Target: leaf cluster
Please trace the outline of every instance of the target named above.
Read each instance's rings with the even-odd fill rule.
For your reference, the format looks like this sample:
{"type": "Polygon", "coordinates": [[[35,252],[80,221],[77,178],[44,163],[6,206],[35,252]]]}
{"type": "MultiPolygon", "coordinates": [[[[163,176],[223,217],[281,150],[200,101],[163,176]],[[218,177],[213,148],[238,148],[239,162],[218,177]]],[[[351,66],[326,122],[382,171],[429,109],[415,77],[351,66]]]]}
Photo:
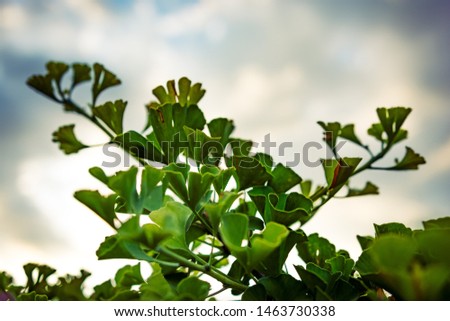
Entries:
{"type": "MultiPolygon", "coordinates": [[[[234,127],[233,120],[218,118],[207,121],[198,104],[206,92],[198,82],[194,84],[185,77],[154,89],[155,100],[146,105],[147,116],[144,130],[124,130],[123,118],[128,102],[118,100],[97,104],[100,94],[105,90],[120,83],[119,78],[99,64],[89,65],[49,62],[46,74],[33,76],[28,81],[29,86],[63,106],[65,110],[77,113],[90,121],[109,136],[109,143],[115,144],[137,160],[137,165],[108,176],[101,167],[90,168],[90,173],[111,191],[107,196],[91,189],[75,192],[75,198],[87,206],[115,231],[97,248],[98,259],[132,259],[141,262],[134,266],[127,265],[118,271],[114,279],[97,286],[89,300],[205,300],[226,289],[246,300],[341,300],[380,299],[380,289],[399,299],[417,299],[440,298],[448,296],[448,259],[443,252],[432,249],[442,246],[448,235],[447,229],[440,228],[447,221],[427,222],[423,232],[396,233],[398,225],[377,226],[376,238],[359,237],[364,251],[356,263],[345,250],[337,250],[332,243],[317,234],[305,235],[303,228],[327,202],[343,189],[345,198],[379,193],[377,186],[371,182],[360,188],[351,187],[350,178],[366,170],[411,170],[425,163],[425,159],[407,146],[405,157],[388,168],[374,165],[397,144],[408,137],[403,125],[412,109],[403,107],[377,108],[378,121],[366,131],[381,144],[376,153],[356,135],[354,124],[345,125],[335,122],[318,122],[324,131],[324,140],[334,157],[322,160],[325,182],[316,186],[299,176],[294,169],[274,161],[271,155],[251,152],[252,141],[233,136],[234,127]],[[72,92],[80,83],[91,82],[92,102],[84,109],[72,100],[72,92]],[[350,141],[368,152],[368,158],[338,156],[337,144],[340,140],[350,141]],[[139,264],[150,264],[153,273],[146,279],[142,277],[139,264]],[[217,279],[222,288],[214,292],[204,275],[217,279]],[[67,89],[63,89],[63,77],[71,69],[72,81],[67,89]],[[292,267],[297,274],[292,274],[287,266],[288,256],[297,261],[292,267]],[[391,255],[394,262],[386,263],[387,255],[391,255]],[[414,288],[418,279],[420,291],[414,288]],[[435,271],[440,277],[431,277],[435,271]]],[[[52,138],[67,155],[90,147],[76,139],[73,124],[58,128],[52,138]]],[[[37,292],[49,299],[57,298],[48,292],[37,292]]],[[[18,292],[2,287],[15,297],[18,292]]],[[[9,282],[8,276],[2,276],[2,282],[9,282]]],[[[26,293],[35,288],[28,286],[26,293]]]]}

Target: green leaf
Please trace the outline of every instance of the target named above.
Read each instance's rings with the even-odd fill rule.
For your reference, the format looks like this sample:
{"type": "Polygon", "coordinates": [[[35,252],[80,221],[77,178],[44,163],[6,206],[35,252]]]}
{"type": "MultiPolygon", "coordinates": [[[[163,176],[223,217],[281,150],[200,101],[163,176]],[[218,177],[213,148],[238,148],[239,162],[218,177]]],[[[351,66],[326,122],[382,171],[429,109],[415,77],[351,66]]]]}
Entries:
{"type": "Polygon", "coordinates": [[[164,87],[162,86],[158,86],[152,90],[152,92],[154,95],[159,101],[159,102],[161,105],[167,103],[172,103],[173,101],[166,91],[164,87]]]}
{"type": "Polygon", "coordinates": [[[202,90],[202,85],[199,83],[197,83],[192,86],[191,87],[189,94],[188,105],[198,104],[198,103],[202,98],[206,92],[203,88],[202,90]]]}
{"type": "Polygon", "coordinates": [[[377,108],[377,113],[384,131],[388,137],[388,141],[391,142],[395,139],[395,137],[400,130],[404,122],[412,110],[411,108],[399,107],[395,107],[391,108],[377,108]]]}
{"type": "Polygon", "coordinates": [[[0,273],[0,291],[6,291],[10,284],[11,285],[13,281],[13,280],[12,276],[3,271],[2,270],[0,273]]]}
{"type": "Polygon", "coordinates": [[[26,287],[28,292],[35,291],[39,294],[46,293],[48,292],[46,288],[47,288],[47,279],[56,272],[56,270],[46,265],[41,265],[30,263],[23,266],[24,271],[27,277],[27,283],[26,287]]]}
{"type": "Polygon", "coordinates": [[[100,181],[106,185],[108,185],[109,179],[109,178],[103,170],[102,168],[98,167],[93,167],[89,169],[89,173],[100,181]]]}
{"type": "Polygon", "coordinates": [[[213,184],[214,188],[218,195],[219,194],[220,194],[225,190],[228,183],[230,179],[233,175],[235,173],[235,169],[233,168],[221,169],[219,167],[213,166],[205,165],[200,168],[200,172],[204,175],[205,173],[209,173],[213,175],[214,177],[213,184]]]}
{"type": "MultiPolygon", "coordinates": [[[[321,278],[311,271],[306,269],[302,266],[300,266],[294,265],[295,268],[302,281],[306,286],[308,290],[311,294],[314,294],[318,289],[322,289],[322,290],[326,289],[327,284],[321,278]]],[[[311,263],[309,263],[310,268],[311,267],[311,263]]]]}
{"type": "Polygon", "coordinates": [[[318,124],[323,128],[324,132],[324,140],[329,147],[334,151],[334,149],[336,145],[337,139],[340,133],[341,129],[341,125],[337,122],[325,123],[319,120],[318,124]]]}
{"type": "Polygon", "coordinates": [[[129,288],[134,285],[142,284],[145,281],[142,277],[141,272],[140,263],[137,264],[133,266],[129,265],[127,265],[119,269],[116,274],[114,279],[117,285],[117,286],[129,288]]]}
{"type": "Polygon", "coordinates": [[[309,197],[311,195],[312,181],[310,180],[302,180],[300,183],[301,193],[307,197],[309,197]]]}
{"type": "Polygon", "coordinates": [[[357,235],[357,239],[362,249],[363,250],[367,249],[372,243],[374,239],[373,237],[369,236],[363,236],[357,235]]]}
{"type": "Polygon", "coordinates": [[[54,79],[57,84],[60,84],[62,78],[67,71],[68,71],[69,67],[67,64],[60,62],[55,62],[51,61],[46,64],[47,71],[49,76],[53,79],[54,79]]]}
{"type": "Polygon", "coordinates": [[[425,159],[420,155],[410,148],[406,146],[406,153],[401,161],[396,161],[396,165],[392,167],[392,169],[399,170],[407,170],[418,169],[418,166],[426,163],[425,159]]]}
{"type": "Polygon", "coordinates": [[[257,160],[265,167],[267,172],[270,173],[272,173],[272,169],[274,164],[273,159],[270,155],[263,153],[256,153],[253,157],[257,160]]]}
{"type": "Polygon", "coordinates": [[[307,289],[303,282],[300,281],[287,274],[282,274],[275,277],[262,277],[257,285],[248,289],[243,295],[243,300],[249,300],[253,298],[257,300],[262,300],[265,296],[264,294],[274,300],[285,301],[311,300],[312,298],[309,294],[307,289]],[[263,286],[265,293],[264,293],[260,286],[263,286]]]}
{"type": "MultiPolygon", "coordinates": [[[[311,262],[310,262],[306,264],[306,270],[311,273],[318,278],[326,285],[330,287],[331,283],[334,281],[331,272],[325,268],[323,268],[311,262]]],[[[314,285],[311,289],[312,289],[316,288],[315,287],[314,285]]]]}
{"type": "Polygon", "coordinates": [[[326,260],[330,259],[336,256],[336,249],[334,245],[330,243],[327,239],[321,237],[316,233],[312,233],[314,234],[309,235],[306,241],[297,244],[297,248],[299,255],[304,262],[307,263],[311,262],[316,264],[321,267],[326,267],[326,260]]]}
{"type": "Polygon", "coordinates": [[[108,186],[114,191],[121,197],[121,206],[117,210],[121,212],[143,214],[143,209],[139,201],[139,196],[136,187],[136,176],[138,172],[137,168],[133,166],[129,170],[116,172],[114,175],[109,178],[109,182],[108,186]]]}
{"type": "Polygon", "coordinates": [[[75,192],[74,197],[93,211],[99,216],[114,229],[116,228],[115,225],[116,214],[114,209],[117,196],[113,194],[106,197],[102,195],[97,191],[82,190],[75,192]]]}
{"type": "Polygon", "coordinates": [[[253,201],[246,201],[242,199],[239,200],[239,204],[234,210],[233,208],[232,212],[243,213],[251,217],[255,216],[258,210],[258,209],[253,201]]]}
{"type": "Polygon", "coordinates": [[[363,145],[358,137],[355,135],[354,130],[354,124],[348,124],[341,128],[341,130],[339,136],[348,140],[360,146],[364,146],[363,145]]]}
{"type": "Polygon", "coordinates": [[[232,164],[236,170],[235,176],[238,188],[239,191],[244,190],[250,187],[258,186],[262,186],[266,182],[272,178],[272,174],[268,173],[266,167],[259,162],[256,158],[244,156],[234,156],[230,159],[232,160],[232,164]]]}
{"type": "Polygon", "coordinates": [[[273,177],[269,181],[268,185],[272,187],[276,193],[283,193],[287,191],[298,184],[302,181],[301,177],[294,171],[292,169],[281,164],[277,164],[277,166],[273,169],[271,173],[273,177]]]}
{"type": "Polygon", "coordinates": [[[188,100],[189,93],[191,88],[191,82],[188,78],[184,77],[183,77],[179,79],[178,83],[179,93],[178,98],[180,105],[184,106],[187,104],[188,100]]]}
{"type": "MultiPolygon", "coordinates": [[[[196,105],[189,105],[183,109],[183,113],[185,114],[185,122],[179,122],[180,126],[181,127],[185,126],[190,128],[195,129],[203,130],[205,126],[206,122],[206,120],[203,113],[200,108],[196,105]]],[[[174,118],[177,119],[177,117],[174,118]]]]}
{"type": "Polygon", "coordinates": [[[388,223],[380,225],[374,224],[375,231],[376,233],[376,237],[379,237],[386,234],[395,234],[409,236],[412,234],[412,229],[408,228],[403,224],[399,223],[388,223]]]}
{"type": "Polygon", "coordinates": [[[328,159],[322,160],[322,163],[328,185],[328,189],[337,192],[348,180],[355,170],[358,165],[362,159],[360,158],[350,158],[346,157],[338,160],[334,159],[328,159]]]}
{"type": "Polygon", "coordinates": [[[187,225],[189,220],[193,214],[189,208],[177,202],[167,202],[165,206],[150,213],[151,220],[156,224],[166,233],[170,234],[171,238],[166,240],[164,244],[173,249],[187,249],[186,238],[187,225]]]}
{"type": "Polygon", "coordinates": [[[53,133],[53,137],[52,141],[58,143],[60,148],[65,154],[69,154],[76,153],[80,150],[89,147],[85,145],[78,140],[75,135],[74,130],[75,124],[70,124],[72,125],[67,125],[59,127],[58,130],[53,133]]]}
{"type": "Polygon", "coordinates": [[[355,263],[351,258],[347,258],[341,255],[338,255],[338,256],[330,258],[325,261],[329,271],[333,274],[338,273],[342,273],[342,277],[346,280],[348,280],[352,274],[355,263]]]}
{"type": "Polygon", "coordinates": [[[17,297],[17,301],[48,301],[48,299],[47,295],[44,295],[38,294],[34,291],[33,291],[29,293],[25,293],[21,294],[17,297]]]}
{"type": "Polygon", "coordinates": [[[450,217],[443,217],[441,218],[429,220],[422,222],[423,225],[425,230],[434,229],[450,229],[450,217]]]}
{"type": "Polygon", "coordinates": [[[305,268],[301,266],[295,266],[296,269],[302,280],[307,287],[314,300],[355,300],[361,295],[357,288],[353,286],[348,282],[341,278],[342,274],[341,272],[334,273],[334,274],[326,269],[320,267],[313,263],[308,263],[305,268]]]}
{"type": "Polygon", "coordinates": [[[133,130],[120,134],[113,139],[113,142],[117,144],[130,154],[137,157],[146,159],[157,162],[163,162],[164,158],[159,149],[155,147],[155,145],[140,134],[133,130]]]}
{"type": "Polygon", "coordinates": [[[165,173],[164,184],[170,188],[185,204],[189,203],[189,199],[188,190],[186,186],[186,182],[188,174],[190,170],[189,165],[185,164],[178,164],[172,163],[162,169],[165,173]]]}
{"type": "Polygon", "coordinates": [[[191,82],[187,77],[183,77],[179,79],[178,84],[179,93],[177,93],[174,80],[169,80],[165,88],[161,86],[156,87],[152,92],[158,100],[160,102],[155,104],[152,102],[155,106],[159,105],[179,103],[183,107],[187,107],[198,104],[198,103],[205,94],[205,90],[201,88],[202,86],[199,82],[191,86],[191,82]]]}
{"type": "MultiPolygon", "coordinates": [[[[174,148],[177,146],[164,146],[175,140],[181,134],[182,128],[178,126],[175,126],[173,116],[174,112],[173,109],[181,108],[179,105],[166,104],[149,110],[152,127],[156,137],[166,157],[171,153],[170,148],[174,148]]],[[[175,151],[176,155],[170,158],[171,162],[175,161],[176,156],[178,155],[179,151],[175,151]]],[[[177,113],[178,116],[182,114],[177,113]]]]}
{"type": "Polygon", "coordinates": [[[149,211],[155,210],[159,208],[163,205],[164,201],[164,191],[162,185],[158,185],[164,179],[165,173],[159,169],[146,165],[142,173],[141,183],[140,198],[140,203],[143,208],[149,211]]]}
{"type": "MultiPolygon", "coordinates": [[[[173,104],[168,103],[161,105],[156,105],[148,108],[149,115],[149,122],[153,129],[154,136],[160,147],[165,158],[165,163],[176,162],[178,155],[189,148],[188,140],[184,128],[188,127],[195,131],[203,129],[206,122],[200,109],[196,106],[183,107],[177,103],[173,104]]],[[[201,150],[203,150],[202,145],[196,147],[201,150]]]]}
{"type": "Polygon", "coordinates": [[[142,172],[141,185],[140,192],[137,191],[137,181],[138,169],[134,166],[126,171],[120,171],[116,173],[108,179],[108,186],[120,196],[119,203],[117,210],[122,212],[140,214],[160,208],[162,206],[164,194],[162,184],[158,185],[164,179],[164,173],[162,171],[150,166],[146,166],[142,172]]]}
{"type": "Polygon", "coordinates": [[[225,118],[216,118],[209,122],[207,126],[210,133],[211,137],[218,137],[220,138],[220,142],[224,148],[228,144],[231,134],[234,130],[235,127],[233,121],[225,118]]]}
{"type": "MultiPolygon", "coordinates": [[[[249,156],[250,153],[253,146],[253,142],[249,140],[245,140],[237,138],[230,138],[229,141],[228,146],[230,146],[232,153],[233,156],[249,156]]],[[[231,161],[231,157],[224,158],[227,162],[227,166],[230,167],[232,162],[231,161]]]]}
{"type": "Polygon", "coordinates": [[[244,301],[268,301],[267,294],[265,288],[262,284],[256,284],[246,289],[242,295],[241,300],[244,301]]]}
{"type": "Polygon", "coordinates": [[[309,219],[313,208],[313,204],[311,200],[303,195],[295,192],[287,194],[279,194],[273,193],[271,187],[256,187],[248,192],[248,194],[257,207],[264,219],[265,223],[272,221],[288,226],[298,221],[304,223],[309,219]]]}
{"type": "Polygon", "coordinates": [[[48,97],[53,100],[57,101],[58,100],[55,95],[51,76],[47,74],[48,75],[42,76],[44,75],[34,75],[28,78],[27,81],[27,85],[44,95],[48,97]]]}
{"type": "Polygon", "coordinates": [[[205,281],[201,280],[197,277],[191,276],[184,279],[179,283],[177,287],[178,297],[179,300],[188,300],[201,301],[206,299],[209,293],[211,287],[209,283],[205,281]]]}
{"type": "Polygon", "coordinates": [[[222,216],[228,211],[234,202],[239,196],[239,194],[234,192],[225,192],[220,195],[219,201],[216,203],[209,203],[205,204],[204,209],[213,229],[214,232],[217,233],[222,216]]]}
{"type": "Polygon", "coordinates": [[[107,281],[95,287],[94,288],[94,294],[90,298],[91,300],[100,301],[110,300],[111,301],[131,301],[140,299],[140,295],[138,292],[122,287],[113,287],[111,281],[107,281]]]}
{"type": "Polygon", "coordinates": [[[147,244],[150,249],[156,249],[160,242],[167,238],[171,236],[171,234],[167,231],[163,231],[163,229],[159,226],[155,224],[149,223],[150,224],[145,224],[142,226],[143,232],[145,236],[146,246],[147,244]]]}
{"type": "Polygon", "coordinates": [[[248,238],[249,225],[248,217],[242,214],[231,213],[222,217],[222,221],[220,227],[220,233],[225,244],[230,250],[233,256],[235,256],[248,272],[252,271],[259,264],[277,248],[280,246],[289,233],[287,229],[282,225],[273,222],[269,222],[261,235],[253,235],[249,241],[248,238]]]}
{"type": "Polygon", "coordinates": [[[55,287],[55,297],[62,301],[62,300],[67,301],[82,301],[86,299],[83,293],[83,284],[87,278],[92,274],[83,270],[81,270],[81,276],[67,276],[63,278],[59,278],[59,282],[55,287]]]}
{"type": "Polygon", "coordinates": [[[379,193],[379,191],[377,186],[370,182],[366,182],[366,184],[364,188],[363,189],[359,189],[349,188],[346,197],[362,196],[367,195],[378,195],[379,193]]]}
{"type": "Polygon", "coordinates": [[[139,249],[130,244],[135,244],[138,246],[137,242],[143,238],[143,231],[139,224],[139,216],[134,216],[123,224],[117,231],[117,234],[110,236],[106,237],[104,242],[101,243],[96,253],[100,260],[104,259],[119,258],[137,258],[134,256],[140,256],[139,249]]]}
{"type": "Polygon", "coordinates": [[[89,66],[85,64],[75,63],[72,65],[73,75],[72,84],[72,88],[81,83],[84,82],[91,80],[91,70],[90,66],[89,66]]]}
{"type": "Polygon", "coordinates": [[[93,115],[100,119],[117,135],[123,133],[123,117],[124,113],[127,103],[122,100],[117,100],[114,102],[107,102],[104,104],[93,108],[93,115]]]}
{"type": "Polygon", "coordinates": [[[435,300],[448,298],[448,287],[450,283],[450,256],[446,245],[450,242],[450,234],[446,228],[439,229],[417,230],[412,232],[401,224],[391,223],[383,226],[384,232],[375,239],[370,246],[365,249],[356,264],[356,269],[361,276],[377,286],[384,289],[400,300],[435,300]]]}
{"type": "Polygon", "coordinates": [[[378,141],[382,142],[386,141],[383,138],[383,132],[384,134],[383,126],[379,123],[374,123],[376,124],[372,124],[372,126],[367,130],[368,135],[372,136],[378,140],[378,141]]]}
{"type": "Polygon", "coordinates": [[[439,229],[430,229],[422,231],[414,231],[414,238],[416,241],[420,252],[429,264],[441,264],[445,266],[450,269],[450,254],[448,250],[448,245],[450,241],[450,230],[441,228],[439,229]]]}
{"type": "Polygon", "coordinates": [[[264,275],[269,276],[276,276],[282,273],[288,256],[292,249],[297,243],[306,240],[306,235],[301,231],[294,231],[290,230],[288,235],[286,239],[281,243],[279,247],[272,252],[263,262],[257,269],[264,275]]]}
{"type": "Polygon", "coordinates": [[[407,270],[416,254],[417,250],[416,245],[407,237],[401,235],[391,234],[387,234],[380,237],[373,242],[371,247],[364,251],[368,254],[371,262],[370,264],[364,264],[358,259],[356,264],[356,268],[361,275],[372,274],[382,272],[391,273],[391,271],[402,271],[407,270]]]}
{"type": "Polygon", "coordinates": [[[92,85],[93,105],[94,106],[100,93],[109,88],[118,85],[122,83],[115,74],[108,70],[102,65],[96,62],[93,67],[94,73],[94,81],[92,85]]]}
{"type": "Polygon", "coordinates": [[[165,278],[163,274],[160,266],[156,264],[152,264],[152,272],[151,276],[147,280],[147,282],[143,284],[140,288],[141,294],[141,300],[149,301],[153,301],[157,300],[164,301],[172,300],[176,299],[176,293],[169,283],[165,278]]]}
{"type": "Polygon", "coordinates": [[[392,144],[396,144],[403,140],[405,140],[407,137],[408,132],[406,130],[402,129],[400,129],[393,139],[392,142],[392,144]]]}
{"type": "Polygon", "coordinates": [[[219,138],[209,137],[202,131],[198,129],[195,130],[185,126],[184,129],[189,145],[187,156],[202,164],[211,165],[219,165],[221,157],[223,156],[223,145],[220,143],[219,138]]]}
{"type": "Polygon", "coordinates": [[[189,203],[188,201],[189,206],[192,210],[196,210],[200,202],[205,195],[211,190],[211,186],[215,177],[212,173],[203,173],[205,174],[194,172],[190,172],[188,176],[188,189],[189,203]]]}

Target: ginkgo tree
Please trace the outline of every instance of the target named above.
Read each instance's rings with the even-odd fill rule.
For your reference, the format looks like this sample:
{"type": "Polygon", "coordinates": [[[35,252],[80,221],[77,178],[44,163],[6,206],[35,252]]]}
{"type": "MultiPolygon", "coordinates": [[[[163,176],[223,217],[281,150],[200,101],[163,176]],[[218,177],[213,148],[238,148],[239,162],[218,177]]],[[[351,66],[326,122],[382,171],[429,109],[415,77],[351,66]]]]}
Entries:
{"type": "MultiPolygon", "coordinates": [[[[318,122],[324,132],[324,140],[333,156],[321,161],[325,178],[325,184],[316,184],[299,176],[294,169],[274,161],[271,155],[252,152],[252,141],[233,136],[234,122],[226,118],[206,120],[199,104],[205,92],[201,84],[192,82],[185,77],[154,89],[155,100],[146,105],[147,119],[143,129],[125,130],[122,122],[128,103],[121,99],[103,102],[99,99],[104,91],[121,83],[117,76],[102,65],[72,64],[48,62],[45,74],[31,76],[27,82],[30,87],[59,105],[66,111],[81,115],[109,137],[105,144],[114,144],[136,160],[135,165],[108,176],[101,166],[88,171],[111,191],[107,196],[93,189],[77,191],[74,196],[108,224],[114,232],[98,246],[97,255],[99,259],[132,259],[137,265],[127,265],[118,270],[114,278],[95,287],[91,293],[85,294],[83,283],[90,273],[82,271],[80,276],[68,275],[50,283],[49,277],[57,271],[45,265],[29,264],[24,267],[28,280],[25,286],[17,286],[6,272],[0,273],[0,295],[3,300],[197,300],[213,299],[219,292],[230,289],[233,295],[244,300],[374,300],[391,298],[401,300],[450,299],[450,256],[445,246],[450,243],[450,217],[425,222],[422,230],[412,230],[399,223],[375,224],[375,236],[357,236],[363,252],[356,262],[345,250],[338,250],[326,239],[316,234],[307,235],[302,229],[317,213],[319,209],[337,195],[351,197],[378,194],[378,187],[369,181],[360,189],[350,184],[353,177],[369,170],[401,171],[418,169],[426,160],[408,146],[404,156],[389,166],[377,165],[396,145],[407,138],[407,131],[403,126],[412,109],[403,107],[376,109],[377,121],[366,132],[379,143],[379,150],[373,150],[356,134],[354,125],[335,122],[318,122]],[[349,141],[367,152],[367,157],[340,157],[337,152],[338,141],[349,141]],[[74,90],[83,84],[90,84],[92,99],[85,107],[73,100],[74,90]],[[141,264],[150,264],[152,272],[148,278],[143,278],[141,264]],[[288,256],[296,262],[292,270],[286,267],[288,256]],[[210,279],[216,279],[219,288],[211,288],[210,279]]],[[[78,139],[73,124],[61,126],[53,134],[53,140],[65,154],[74,154],[92,146],[78,139]]]]}

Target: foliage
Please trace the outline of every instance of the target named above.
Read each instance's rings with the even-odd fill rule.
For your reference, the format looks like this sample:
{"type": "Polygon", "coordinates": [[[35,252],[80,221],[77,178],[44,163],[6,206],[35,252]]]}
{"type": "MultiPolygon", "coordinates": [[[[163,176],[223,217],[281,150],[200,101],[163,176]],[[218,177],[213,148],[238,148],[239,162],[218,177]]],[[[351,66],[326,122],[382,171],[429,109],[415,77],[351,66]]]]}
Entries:
{"type": "MultiPolygon", "coordinates": [[[[303,180],[293,169],[274,162],[271,155],[251,152],[252,141],[233,137],[234,125],[232,120],[220,118],[207,121],[198,105],[205,92],[201,85],[184,78],[153,89],[156,100],[146,104],[147,117],[144,131],[125,130],[122,122],[128,103],[122,100],[98,103],[100,95],[107,89],[120,84],[120,79],[102,65],[67,64],[49,61],[46,74],[31,76],[27,82],[30,87],[63,106],[64,110],[78,114],[90,121],[108,135],[110,143],[117,145],[136,159],[136,165],[108,176],[101,167],[90,168],[90,173],[111,191],[107,196],[92,190],[77,191],[74,196],[107,223],[115,231],[97,248],[98,259],[132,259],[140,262],[122,267],[113,279],[96,286],[92,294],[86,295],[83,290],[83,282],[89,274],[83,271],[79,277],[67,276],[52,284],[47,279],[56,271],[46,266],[26,265],[27,286],[17,287],[6,273],[0,274],[0,293],[4,298],[22,300],[198,300],[213,299],[216,294],[227,289],[243,300],[365,300],[392,299],[417,300],[450,298],[450,258],[444,246],[450,241],[449,218],[425,222],[423,230],[413,231],[398,223],[376,226],[375,238],[357,236],[364,251],[356,262],[343,250],[337,250],[333,244],[317,234],[306,235],[302,229],[326,203],[338,194],[349,197],[378,194],[378,187],[370,181],[362,188],[354,188],[350,182],[354,176],[366,170],[412,170],[425,163],[425,159],[408,146],[404,157],[391,166],[381,167],[374,165],[397,144],[408,137],[403,125],[412,109],[401,107],[377,109],[378,121],[366,131],[381,144],[376,153],[355,134],[354,124],[342,125],[336,122],[318,122],[324,131],[324,141],[333,154],[332,158],[321,160],[326,183],[313,187],[311,180],[303,180]],[[339,157],[337,147],[340,140],[352,142],[368,152],[368,157],[339,157]],[[85,109],[72,100],[73,91],[81,84],[90,82],[92,99],[85,109]],[[141,274],[140,264],[149,264],[153,273],[146,279],[141,274]],[[295,258],[294,274],[289,273],[286,264],[287,257],[295,258]],[[223,288],[213,290],[206,275],[217,280],[223,288]],[[72,76],[69,88],[64,88],[63,79],[71,71],[72,76]],[[128,217],[125,221],[117,217],[119,213],[128,217]],[[38,270],[38,278],[34,278],[33,270],[38,270]]],[[[90,147],[75,136],[74,125],[64,125],[53,134],[53,139],[65,154],[73,154],[90,147]]]]}

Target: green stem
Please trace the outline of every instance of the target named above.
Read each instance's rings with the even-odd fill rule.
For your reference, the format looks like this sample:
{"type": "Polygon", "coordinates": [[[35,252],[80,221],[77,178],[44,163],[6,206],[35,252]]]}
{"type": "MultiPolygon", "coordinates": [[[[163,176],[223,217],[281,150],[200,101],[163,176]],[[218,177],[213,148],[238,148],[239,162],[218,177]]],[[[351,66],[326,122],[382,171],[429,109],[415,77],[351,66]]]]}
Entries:
{"type": "Polygon", "coordinates": [[[63,101],[63,104],[71,106],[74,110],[77,113],[88,119],[96,125],[112,139],[114,136],[106,127],[101,124],[95,116],[91,115],[88,114],[84,109],[80,107],[71,100],[69,99],[68,99],[63,101]]]}
{"type": "Polygon", "coordinates": [[[208,297],[212,297],[219,294],[228,289],[228,287],[224,287],[208,295],[208,297]]]}
{"type": "MultiPolygon", "coordinates": [[[[349,178],[354,176],[360,173],[365,170],[370,169],[381,169],[392,170],[392,168],[386,168],[372,167],[373,164],[385,156],[389,151],[393,145],[392,143],[388,143],[385,147],[383,146],[381,150],[378,154],[371,157],[367,162],[352,173],[349,178]]],[[[319,205],[313,208],[311,217],[310,217],[308,221],[312,218],[317,211],[330,200],[333,198],[336,193],[333,193],[330,197],[330,195],[325,198],[319,205]]]]}
{"type": "Polygon", "coordinates": [[[209,265],[211,266],[212,265],[213,255],[214,248],[215,236],[213,236],[212,244],[211,245],[211,249],[209,257],[208,264],[209,265]]]}
{"type": "MultiPolygon", "coordinates": [[[[105,133],[106,133],[111,140],[112,138],[113,140],[114,136],[94,115],[90,115],[82,108],[76,104],[69,98],[62,101],[60,103],[70,106],[75,112],[84,117],[95,124],[98,127],[105,133]]],[[[130,154],[132,156],[143,166],[147,165],[147,162],[145,161],[141,158],[134,155],[130,154]]]]}
{"type": "MultiPolygon", "coordinates": [[[[214,278],[223,284],[227,286],[237,290],[244,291],[249,287],[241,283],[235,281],[230,278],[216,269],[207,265],[202,265],[195,263],[176,253],[162,246],[157,248],[157,250],[169,256],[173,259],[179,263],[184,266],[192,269],[206,274],[214,278]]],[[[200,261],[206,262],[200,259],[200,261]]]]}
{"type": "Polygon", "coordinates": [[[191,208],[191,209],[196,217],[197,217],[208,231],[209,233],[213,235],[213,230],[212,228],[206,220],[196,211],[191,208]]]}

